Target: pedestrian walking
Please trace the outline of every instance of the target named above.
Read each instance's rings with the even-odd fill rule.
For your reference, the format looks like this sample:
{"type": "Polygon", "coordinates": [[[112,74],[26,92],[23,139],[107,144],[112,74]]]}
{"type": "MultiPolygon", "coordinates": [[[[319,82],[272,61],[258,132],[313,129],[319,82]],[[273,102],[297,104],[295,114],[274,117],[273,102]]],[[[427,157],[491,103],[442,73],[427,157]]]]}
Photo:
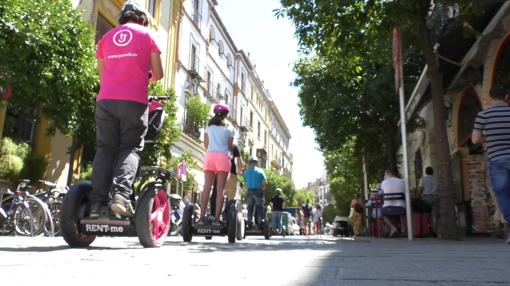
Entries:
{"type": "Polygon", "coordinates": [[[310,201],[311,200],[307,199],[305,204],[302,206],[303,218],[303,222],[305,233],[307,236],[311,234],[311,226],[312,212],[312,208],[310,205],[310,201]]]}
{"type": "MultiPolygon", "coordinates": [[[[490,92],[490,96],[492,103],[489,107],[477,114],[475,121],[471,139],[474,144],[478,144],[485,143],[488,161],[489,172],[490,178],[495,195],[500,208],[507,223],[507,230],[510,222],[510,108],[506,101],[509,97],[509,93],[505,87],[501,85],[495,85],[490,92]]],[[[507,235],[506,244],[510,244],[510,231],[507,235]]]]}
{"type": "Polygon", "coordinates": [[[322,208],[320,204],[318,202],[313,210],[313,224],[315,232],[318,235],[322,234],[322,208]]]}
{"type": "Polygon", "coordinates": [[[353,227],[354,237],[358,237],[360,236],[363,225],[364,212],[365,208],[364,209],[364,204],[361,198],[361,194],[357,193],[355,198],[351,200],[351,208],[350,215],[349,217],[353,225],[353,227]]]}
{"type": "Polygon", "coordinates": [[[418,195],[427,206],[430,210],[431,216],[431,226],[433,235],[437,234],[437,229],[439,214],[439,207],[438,184],[437,179],[434,175],[433,167],[426,167],[425,172],[426,175],[420,179],[418,189],[418,195]]]}
{"type": "Polygon", "coordinates": [[[99,93],[96,99],[95,121],[96,125],[96,146],[97,150],[93,162],[91,204],[90,217],[98,217],[108,212],[108,203],[112,194],[111,211],[120,216],[132,216],[134,212],[130,200],[133,191],[131,187],[137,171],[139,160],[139,154],[144,146],[144,140],[148,127],[148,86],[149,80],[156,81],[163,77],[163,71],[160,54],[160,50],[148,27],[148,17],[143,8],[135,1],[129,0],[123,6],[119,20],[119,26],[106,33],[98,42],[96,56],[101,81],[99,93]]]}
{"type": "Polygon", "coordinates": [[[199,225],[203,225],[206,221],[204,216],[207,208],[207,204],[212,185],[216,178],[216,199],[215,212],[211,222],[212,225],[222,224],[219,219],[222,208],[224,196],[224,189],[231,167],[230,159],[229,155],[233,145],[234,131],[231,127],[227,125],[225,121],[229,111],[229,106],[222,104],[217,104],[214,108],[214,115],[209,121],[208,126],[205,130],[204,144],[206,151],[203,168],[204,174],[204,188],[200,198],[200,205],[201,211],[200,216],[199,225]]]}

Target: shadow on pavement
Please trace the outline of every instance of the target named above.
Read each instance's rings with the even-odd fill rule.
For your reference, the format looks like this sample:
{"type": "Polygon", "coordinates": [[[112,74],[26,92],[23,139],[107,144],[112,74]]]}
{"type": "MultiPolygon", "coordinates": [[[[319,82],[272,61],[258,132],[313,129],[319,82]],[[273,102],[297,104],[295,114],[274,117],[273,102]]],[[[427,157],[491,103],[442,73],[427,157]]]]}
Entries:
{"type": "Polygon", "coordinates": [[[188,246],[187,251],[192,253],[209,252],[264,251],[272,251],[270,252],[299,250],[330,251],[338,248],[340,244],[349,244],[368,243],[368,240],[361,240],[355,241],[351,239],[343,239],[328,237],[321,238],[311,237],[273,237],[269,240],[265,240],[262,236],[249,236],[242,240],[232,244],[227,242],[227,237],[216,237],[212,240],[207,240],[202,236],[194,236],[191,243],[169,241],[165,242],[164,246],[175,246],[177,245],[188,246]]]}

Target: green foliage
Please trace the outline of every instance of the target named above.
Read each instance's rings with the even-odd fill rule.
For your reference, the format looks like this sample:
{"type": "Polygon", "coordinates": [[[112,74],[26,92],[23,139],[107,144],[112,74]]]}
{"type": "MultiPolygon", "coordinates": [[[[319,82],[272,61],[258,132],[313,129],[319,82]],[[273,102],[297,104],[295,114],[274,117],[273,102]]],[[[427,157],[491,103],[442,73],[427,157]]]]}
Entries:
{"type": "Polygon", "coordinates": [[[21,142],[17,143],[10,138],[6,137],[0,141],[0,178],[3,179],[14,180],[18,179],[23,168],[24,162],[23,162],[27,156],[30,152],[30,147],[27,143],[21,142]]]}
{"type": "Polygon", "coordinates": [[[34,183],[43,178],[45,172],[48,164],[44,157],[41,156],[32,152],[32,153],[28,154],[24,160],[23,168],[20,173],[20,177],[24,179],[29,179],[33,183],[34,183]]]}
{"type": "Polygon", "coordinates": [[[325,222],[329,222],[332,223],[335,217],[335,216],[339,215],[335,205],[328,205],[323,208],[323,213],[322,215],[325,222]]]}
{"type": "Polygon", "coordinates": [[[149,86],[149,94],[152,96],[165,96],[169,98],[164,101],[164,110],[167,115],[160,133],[151,146],[148,146],[142,151],[141,158],[143,165],[159,165],[163,167],[166,167],[171,157],[171,147],[173,142],[177,141],[180,135],[180,129],[177,122],[177,98],[173,89],[164,90],[161,84],[159,83],[151,83],[149,86]]]}
{"type": "Polygon", "coordinates": [[[81,181],[86,180],[90,180],[92,177],[92,164],[88,164],[83,168],[81,169],[79,179],[81,181]]]}
{"type": "Polygon", "coordinates": [[[3,155],[1,159],[0,160],[0,178],[3,179],[14,180],[18,179],[21,171],[23,167],[23,160],[19,157],[15,155],[9,154],[7,155],[3,155]]]}
{"type": "MultiPolygon", "coordinates": [[[[169,164],[165,167],[175,171],[180,163],[185,162],[187,166],[186,182],[184,182],[184,186],[183,188],[185,192],[193,191],[196,186],[196,180],[194,174],[190,170],[191,168],[196,169],[200,168],[197,162],[189,151],[185,151],[179,156],[175,156],[170,159],[169,164]]],[[[173,178],[172,181],[172,186],[176,186],[177,179],[173,178]]]]}
{"type": "Polygon", "coordinates": [[[79,124],[78,135],[81,142],[90,141],[94,133],[94,99],[98,85],[98,78],[96,73],[95,46],[92,26],[85,22],[80,12],[73,8],[70,1],[20,0],[1,0],[0,5],[0,46],[3,50],[0,54],[0,79],[11,84],[14,90],[11,102],[18,111],[39,109],[50,122],[49,132],[54,132],[57,127],[66,135],[76,131],[79,124]]]}
{"type": "Polygon", "coordinates": [[[4,137],[0,142],[0,155],[14,155],[19,157],[23,160],[30,152],[31,148],[30,147],[27,143],[23,142],[16,142],[10,138],[8,137],[4,137]]]}
{"type": "Polygon", "coordinates": [[[207,124],[210,112],[210,104],[202,102],[199,96],[190,96],[186,102],[187,118],[189,121],[193,122],[195,126],[199,128],[203,128],[207,126],[207,124]]]}
{"type": "Polygon", "coordinates": [[[297,190],[292,200],[291,204],[287,205],[290,206],[299,207],[306,203],[307,200],[309,200],[311,205],[315,205],[316,197],[315,193],[306,189],[300,189],[302,190],[297,190]]]}

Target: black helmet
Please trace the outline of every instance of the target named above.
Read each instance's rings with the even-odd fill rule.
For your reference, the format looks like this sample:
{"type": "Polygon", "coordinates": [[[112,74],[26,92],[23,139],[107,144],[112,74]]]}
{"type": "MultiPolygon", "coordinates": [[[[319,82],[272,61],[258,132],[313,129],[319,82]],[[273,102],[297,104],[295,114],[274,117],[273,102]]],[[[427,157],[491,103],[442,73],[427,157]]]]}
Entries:
{"type": "Polygon", "coordinates": [[[119,21],[122,25],[123,24],[129,21],[134,21],[145,26],[148,26],[148,18],[147,16],[148,14],[142,6],[135,0],[128,0],[124,5],[121,11],[121,16],[119,21]],[[128,16],[128,15],[134,13],[135,16],[136,14],[137,21],[128,16]]]}

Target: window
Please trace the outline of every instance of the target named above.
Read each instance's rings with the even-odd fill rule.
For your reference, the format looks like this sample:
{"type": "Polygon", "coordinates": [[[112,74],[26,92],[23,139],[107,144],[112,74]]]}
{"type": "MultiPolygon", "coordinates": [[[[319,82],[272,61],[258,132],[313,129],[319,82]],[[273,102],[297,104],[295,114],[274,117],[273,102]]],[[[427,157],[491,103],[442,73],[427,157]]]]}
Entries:
{"type": "Polygon", "coordinates": [[[220,40],[218,43],[218,52],[220,56],[224,55],[224,45],[222,41],[220,40]]]}
{"type": "Polygon", "coordinates": [[[191,45],[190,60],[190,69],[193,70],[198,71],[198,49],[196,45],[192,43],[191,45]]]}
{"type": "Polygon", "coordinates": [[[114,24],[113,26],[101,13],[98,13],[97,23],[96,28],[96,37],[95,39],[97,43],[105,33],[106,34],[110,29],[114,28],[114,24]]]}
{"type": "Polygon", "coordinates": [[[249,120],[250,128],[254,129],[253,128],[253,111],[250,111],[250,115],[249,120]]]}
{"type": "Polygon", "coordinates": [[[7,109],[4,127],[4,136],[23,141],[31,145],[34,138],[35,126],[36,110],[35,109],[31,111],[26,109],[22,110],[18,110],[14,108],[11,102],[7,102],[7,109]]]}
{"type": "Polygon", "coordinates": [[[213,27],[211,25],[209,32],[209,42],[212,43],[215,39],[215,32],[213,27]]]}
{"type": "Polygon", "coordinates": [[[260,121],[258,121],[257,128],[257,137],[260,141],[261,131],[261,125],[260,121]]]}
{"type": "Polygon", "coordinates": [[[240,108],[240,116],[241,126],[245,126],[246,124],[244,117],[244,110],[242,106],[240,108]]]}
{"type": "Polygon", "coordinates": [[[193,3],[193,11],[192,18],[193,22],[198,25],[201,20],[200,7],[200,0],[193,0],[192,5],[193,3]]]}
{"type": "Polygon", "coordinates": [[[212,88],[213,88],[212,83],[212,75],[210,71],[207,71],[206,79],[207,81],[207,92],[211,95],[213,91],[212,88]]]}
{"type": "Polygon", "coordinates": [[[227,67],[231,68],[233,65],[232,56],[229,54],[228,53],[226,57],[227,61],[227,67]]]}
{"type": "Polygon", "coordinates": [[[224,94],[225,100],[225,104],[228,105],[230,104],[230,95],[227,89],[225,89],[224,94]]]}
{"type": "Polygon", "coordinates": [[[245,71],[241,72],[241,91],[244,93],[246,93],[246,76],[244,72],[245,71]]]}
{"type": "Polygon", "coordinates": [[[221,93],[221,85],[219,82],[217,85],[216,94],[216,98],[218,101],[222,99],[223,95],[221,93]]]}
{"type": "Polygon", "coordinates": [[[156,1],[158,0],[149,0],[148,3],[148,12],[155,20],[156,18],[156,1]]]}

